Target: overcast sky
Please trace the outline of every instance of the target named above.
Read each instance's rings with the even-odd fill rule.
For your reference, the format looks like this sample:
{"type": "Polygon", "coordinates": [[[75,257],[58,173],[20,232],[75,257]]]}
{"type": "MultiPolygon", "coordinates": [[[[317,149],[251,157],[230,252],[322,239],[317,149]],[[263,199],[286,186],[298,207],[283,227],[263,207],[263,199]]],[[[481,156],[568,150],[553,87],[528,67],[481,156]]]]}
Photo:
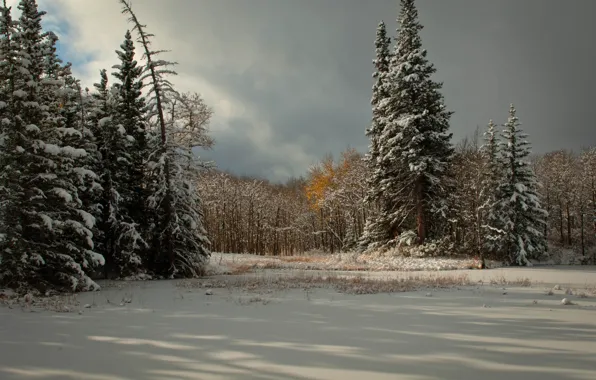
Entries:
{"type": "MultiPolygon", "coordinates": [[[[394,37],[399,0],[134,0],[133,5],[139,17],[156,36],[156,47],[173,50],[165,57],[179,62],[179,90],[200,92],[216,112],[211,129],[217,145],[203,156],[216,160],[220,168],[239,174],[256,175],[276,181],[304,174],[309,166],[328,153],[336,155],[349,145],[365,152],[368,144],[363,132],[369,123],[375,33],[378,22],[384,19],[394,37]]],[[[519,116],[536,152],[565,148],[576,149],[596,142],[595,108],[596,70],[596,0],[418,0],[424,47],[438,70],[435,78],[443,82],[446,105],[455,112],[450,125],[456,141],[493,119],[500,124],[506,121],[509,102],[515,102],[519,116]]],[[[61,52],[63,59],[74,62],[76,75],[89,86],[97,80],[101,68],[109,68],[117,62],[114,50],[118,48],[128,27],[117,0],[40,0],[41,9],[48,11],[46,26],[55,30],[63,42],[61,52]]]]}

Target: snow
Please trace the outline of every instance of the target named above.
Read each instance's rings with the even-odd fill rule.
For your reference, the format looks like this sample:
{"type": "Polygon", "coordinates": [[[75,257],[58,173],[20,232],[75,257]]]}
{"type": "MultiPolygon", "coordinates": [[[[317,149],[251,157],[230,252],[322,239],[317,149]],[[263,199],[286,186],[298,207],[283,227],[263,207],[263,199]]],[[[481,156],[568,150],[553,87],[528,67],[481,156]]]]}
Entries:
{"type": "Polygon", "coordinates": [[[57,131],[61,133],[63,137],[64,136],[75,136],[81,138],[83,137],[81,132],[75,129],[76,128],[67,127],[69,128],[63,127],[59,128],[57,128],[57,131]]]}
{"type": "Polygon", "coordinates": [[[71,194],[66,190],[62,188],[55,188],[51,190],[61,198],[67,203],[69,203],[73,201],[73,198],[71,194]]]}
{"type": "MultiPolygon", "coordinates": [[[[141,379],[219,380],[312,379],[496,380],[505,378],[515,380],[593,379],[596,350],[596,299],[567,297],[573,304],[561,304],[562,292],[549,297],[543,287],[519,288],[484,285],[457,289],[432,289],[403,293],[364,295],[342,294],[330,289],[281,289],[274,286],[250,291],[237,288],[226,289],[216,285],[219,278],[202,280],[202,286],[193,288],[176,287],[177,281],[147,282],[103,282],[103,291],[81,294],[76,297],[49,299],[50,306],[71,313],[23,312],[17,307],[0,307],[0,340],[5,348],[0,356],[0,376],[3,380],[48,379],[130,380],[141,379]]],[[[573,271],[556,271],[552,277],[557,280],[571,276],[573,271]]],[[[38,310],[22,301],[25,310],[38,310]]],[[[596,283],[592,267],[591,284],[596,283]]]]}
{"type": "Polygon", "coordinates": [[[50,144],[41,142],[39,143],[43,144],[44,151],[49,154],[55,155],[59,155],[61,151],[60,147],[54,144],[50,144]]]}
{"type": "Polygon", "coordinates": [[[52,218],[44,214],[40,213],[38,215],[42,220],[46,229],[51,231],[52,229],[53,231],[53,222],[52,218]]]}
{"type": "Polygon", "coordinates": [[[106,125],[112,121],[112,117],[105,117],[101,119],[100,119],[98,123],[99,127],[102,128],[106,127],[106,125]]]}
{"type": "Polygon", "coordinates": [[[18,98],[24,98],[28,96],[28,93],[23,90],[20,89],[13,92],[13,95],[18,98]]]}
{"type": "Polygon", "coordinates": [[[87,212],[83,210],[77,210],[77,211],[82,218],[86,227],[90,229],[94,227],[96,220],[94,216],[87,212]]]}
{"type": "Polygon", "coordinates": [[[74,148],[70,146],[66,146],[61,149],[63,153],[73,158],[78,158],[85,157],[88,153],[83,149],[74,148]]]}
{"type": "Polygon", "coordinates": [[[38,126],[33,124],[30,124],[26,126],[26,130],[30,132],[40,132],[40,130],[38,126]]]}
{"type": "Polygon", "coordinates": [[[88,177],[94,179],[98,178],[97,174],[91,170],[85,168],[77,167],[75,168],[73,168],[73,173],[74,172],[81,177],[88,177]]]}

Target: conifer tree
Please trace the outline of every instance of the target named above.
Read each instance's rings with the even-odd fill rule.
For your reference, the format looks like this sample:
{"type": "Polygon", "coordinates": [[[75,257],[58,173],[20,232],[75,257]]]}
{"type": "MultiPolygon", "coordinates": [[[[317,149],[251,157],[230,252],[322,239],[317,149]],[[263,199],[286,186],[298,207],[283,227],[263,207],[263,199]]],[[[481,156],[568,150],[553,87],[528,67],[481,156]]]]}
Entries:
{"type": "Polygon", "coordinates": [[[146,247],[145,241],[137,229],[137,225],[131,218],[126,207],[131,201],[132,194],[129,188],[128,176],[131,171],[132,159],[130,151],[133,144],[133,137],[128,135],[125,127],[121,124],[118,112],[119,96],[118,88],[109,86],[106,70],[101,70],[101,82],[96,85],[96,109],[92,118],[98,122],[96,130],[99,150],[102,162],[101,183],[103,190],[103,195],[100,203],[103,211],[101,219],[103,236],[102,246],[106,261],[105,273],[106,277],[125,277],[139,275],[143,270],[143,256],[142,252],[146,247]]]}
{"type": "Polygon", "coordinates": [[[479,208],[480,218],[482,225],[482,244],[483,252],[493,254],[497,252],[500,238],[500,230],[499,219],[496,213],[498,187],[501,181],[502,174],[499,162],[500,152],[499,150],[500,144],[494,122],[491,119],[484,134],[484,144],[481,148],[484,162],[483,165],[483,174],[480,197],[481,202],[479,208]]]}
{"type": "Polygon", "coordinates": [[[454,150],[450,141],[451,135],[448,131],[451,112],[447,111],[440,90],[443,84],[433,81],[431,77],[436,70],[427,58],[427,52],[423,49],[419,33],[422,27],[418,20],[418,13],[413,0],[401,0],[401,9],[398,21],[399,26],[397,40],[388,75],[389,96],[382,105],[384,127],[379,139],[379,160],[378,167],[379,187],[388,203],[385,207],[387,211],[387,219],[392,237],[403,230],[416,230],[418,244],[423,244],[428,236],[439,238],[444,228],[449,189],[453,184],[447,174],[454,150]]]}
{"type": "MultiPolygon", "coordinates": [[[[16,225],[8,223],[6,210],[13,210],[16,200],[17,191],[12,180],[17,174],[12,164],[14,159],[14,141],[10,139],[14,137],[13,132],[15,121],[12,115],[12,110],[14,83],[14,72],[17,50],[13,39],[15,24],[12,18],[11,7],[7,7],[6,0],[3,0],[0,10],[0,263],[2,259],[2,254],[8,247],[9,241],[15,238],[14,234],[16,225]],[[8,231],[12,232],[8,238],[8,231]]],[[[0,280],[2,273],[0,271],[0,280]]]]}
{"type": "Polygon", "coordinates": [[[63,139],[77,132],[64,126],[64,121],[57,112],[60,102],[59,95],[64,85],[50,68],[55,59],[43,32],[41,22],[44,12],[39,11],[35,0],[21,0],[18,7],[21,11],[17,32],[13,38],[19,49],[15,60],[10,117],[12,122],[6,137],[9,169],[5,171],[8,185],[13,189],[13,196],[6,209],[5,227],[7,232],[7,243],[0,269],[1,282],[15,288],[35,287],[40,290],[56,289],[69,290],[85,290],[99,288],[87,275],[90,268],[103,262],[103,258],[93,251],[92,229],[94,222],[93,218],[81,208],[81,202],[72,179],[77,167],[76,162],[87,154],[84,150],[63,144],[63,139]]]}
{"type": "Polygon", "coordinates": [[[148,149],[145,123],[146,111],[145,99],[142,95],[143,82],[141,78],[143,71],[143,67],[138,65],[135,59],[135,48],[130,31],[127,31],[120,51],[116,51],[121,64],[113,66],[117,71],[111,74],[121,82],[114,85],[118,94],[117,103],[115,110],[118,122],[123,126],[127,134],[133,138],[130,147],[131,164],[127,176],[127,203],[123,205],[131,219],[137,224],[140,232],[146,235],[148,227],[148,222],[145,214],[146,194],[144,172],[145,164],[148,158],[148,149]]]}
{"type": "Polygon", "coordinates": [[[373,93],[371,101],[373,114],[371,126],[365,131],[370,140],[369,151],[364,158],[371,172],[371,177],[367,180],[368,190],[365,202],[372,206],[373,211],[369,216],[360,243],[362,249],[375,248],[388,242],[391,238],[391,233],[387,218],[387,203],[383,198],[383,190],[381,186],[384,170],[380,167],[379,154],[379,139],[383,132],[386,119],[384,104],[389,95],[388,75],[391,58],[390,46],[391,38],[387,36],[385,23],[381,21],[378,26],[375,43],[376,51],[376,57],[373,61],[376,70],[373,75],[375,82],[373,86],[373,93]]]}
{"type": "Polygon", "coordinates": [[[530,265],[530,259],[534,259],[546,252],[547,246],[543,231],[544,220],[547,215],[546,211],[542,208],[537,193],[538,183],[532,168],[526,160],[530,154],[530,143],[526,140],[527,135],[521,130],[519,120],[516,115],[516,110],[512,104],[509,111],[509,117],[502,133],[504,140],[501,144],[500,168],[503,178],[497,189],[497,215],[501,232],[499,249],[502,255],[511,265],[530,265]]]}
{"type": "Polygon", "coordinates": [[[76,128],[80,130],[82,138],[80,144],[81,148],[85,150],[87,154],[81,161],[77,170],[77,185],[84,210],[90,214],[96,221],[95,225],[92,231],[96,248],[96,252],[102,252],[101,248],[101,244],[103,240],[103,232],[100,228],[102,219],[101,202],[103,191],[101,184],[101,179],[99,174],[103,172],[103,164],[99,150],[98,144],[98,140],[93,132],[94,128],[92,116],[93,106],[94,100],[88,89],[82,90],[79,80],[70,76],[70,71],[68,70],[69,78],[66,82],[73,87],[73,98],[69,99],[65,106],[67,109],[67,113],[73,117],[78,125],[76,128]]]}
{"type": "Polygon", "coordinates": [[[176,122],[176,102],[181,97],[166,77],[177,73],[169,68],[176,63],[158,59],[162,51],[154,51],[151,47],[153,35],[146,31],[146,26],[139,22],[128,0],[120,0],[123,7],[122,12],[128,16],[138,36],[137,40],[143,48],[146,65],[142,80],[147,80],[149,89],[147,104],[149,109],[147,118],[154,121],[159,137],[148,140],[150,151],[148,166],[150,177],[148,204],[152,219],[152,252],[150,256],[150,267],[155,275],[172,278],[201,275],[210,256],[207,239],[203,227],[202,207],[194,183],[196,164],[189,165],[193,158],[192,152],[193,140],[191,131],[182,129],[176,122]],[[172,119],[168,122],[166,112],[167,108],[171,109],[172,119]],[[190,136],[190,144],[184,139],[180,141],[180,136],[190,136]]]}

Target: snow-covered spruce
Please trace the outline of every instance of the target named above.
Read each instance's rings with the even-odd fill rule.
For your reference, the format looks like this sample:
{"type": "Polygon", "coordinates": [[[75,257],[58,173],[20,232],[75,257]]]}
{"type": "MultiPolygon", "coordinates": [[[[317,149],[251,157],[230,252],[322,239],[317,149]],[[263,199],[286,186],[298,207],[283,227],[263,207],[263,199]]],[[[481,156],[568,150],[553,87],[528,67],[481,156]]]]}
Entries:
{"type": "Polygon", "coordinates": [[[67,90],[60,72],[61,65],[52,48],[57,40],[52,34],[44,35],[41,24],[44,13],[39,11],[35,0],[21,0],[18,6],[21,15],[12,39],[17,51],[10,80],[8,125],[6,130],[2,174],[3,184],[9,188],[5,206],[3,256],[0,266],[0,282],[14,288],[35,288],[42,290],[54,289],[71,291],[96,289],[97,285],[88,277],[91,266],[103,264],[103,257],[93,251],[93,244],[90,219],[82,209],[77,187],[73,179],[80,158],[86,156],[85,150],[66,144],[66,137],[74,133],[65,126],[65,117],[55,110],[60,107],[63,93],[67,90]]]}
{"type": "Polygon", "coordinates": [[[484,144],[481,148],[483,156],[484,163],[480,197],[480,203],[479,210],[482,227],[481,239],[483,251],[490,254],[496,253],[499,248],[500,225],[498,216],[496,213],[498,187],[502,177],[502,168],[499,164],[500,150],[499,152],[500,145],[498,139],[498,134],[494,123],[491,119],[484,134],[484,144]]]}
{"type": "Polygon", "coordinates": [[[111,74],[120,81],[114,85],[117,95],[115,108],[117,123],[123,126],[130,141],[129,148],[130,164],[125,168],[127,172],[125,185],[127,189],[122,189],[121,193],[127,193],[122,205],[132,222],[136,223],[136,230],[143,236],[147,236],[149,223],[146,216],[145,209],[147,196],[145,182],[145,166],[149,153],[147,143],[145,120],[147,109],[144,98],[142,94],[143,82],[141,78],[143,74],[143,67],[139,65],[135,59],[135,48],[131,33],[127,30],[124,41],[121,45],[121,50],[116,52],[121,63],[112,67],[117,70],[111,74]]]}
{"type": "Polygon", "coordinates": [[[440,237],[446,222],[447,197],[452,184],[447,175],[447,171],[453,155],[453,148],[450,142],[451,135],[448,131],[451,112],[447,111],[440,91],[442,84],[433,81],[431,77],[437,69],[426,59],[427,52],[423,49],[419,31],[423,28],[418,21],[418,14],[413,0],[401,0],[401,10],[398,22],[399,26],[396,46],[392,57],[386,83],[388,95],[378,106],[383,128],[378,140],[378,156],[374,175],[378,177],[378,190],[387,201],[380,215],[383,222],[389,229],[389,236],[394,237],[405,231],[416,230],[419,244],[423,244],[428,237],[435,238],[440,237]]]}
{"type": "Polygon", "coordinates": [[[538,258],[547,250],[547,243],[544,234],[544,220],[548,213],[542,208],[537,193],[538,184],[532,169],[526,160],[530,154],[530,143],[526,140],[527,135],[521,130],[519,120],[516,115],[516,110],[512,104],[509,111],[509,117],[502,133],[503,137],[500,148],[501,156],[499,162],[502,178],[497,188],[497,201],[495,210],[497,225],[495,240],[498,250],[506,261],[514,265],[531,265],[529,260],[538,258]]]}
{"type": "Polygon", "coordinates": [[[373,115],[371,125],[365,132],[370,141],[368,153],[364,157],[371,174],[367,179],[367,194],[365,200],[372,211],[369,216],[359,243],[360,249],[375,249],[383,246],[392,239],[389,223],[387,221],[387,209],[389,204],[385,198],[381,183],[386,173],[379,166],[379,151],[380,137],[384,130],[384,123],[386,119],[386,109],[382,106],[389,96],[388,74],[392,55],[390,50],[391,38],[387,36],[386,25],[381,21],[378,26],[375,40],[376,56],[373,62],[375,66],[375,71],[373,75],[375,82],[373,86],[371,103],[373,115]]]}
{"type": "Polygon", "coordinates": [[[100,176],[103,192],[100,203],[102,211],[101,220],[102,239],[100,244],[102,252],[106,259],[104,274],[108,277],[125,277],[137,275],[143,272],[143,252],[148,247],[143,237],[137,229],[137,224],[131,219],[126,206],[132,204],[133,192],[130,188],[129,175],[132,171],[133,164],[130,152],[134,141],[120,122],[117,110],[120,99],[117,87],[108,87],[108,80],[106,70],[101,70],[101,82],[96,84],[95,105],[95,111],[92,118],[97,124],[95,133],[102,162],[100,176]]]}

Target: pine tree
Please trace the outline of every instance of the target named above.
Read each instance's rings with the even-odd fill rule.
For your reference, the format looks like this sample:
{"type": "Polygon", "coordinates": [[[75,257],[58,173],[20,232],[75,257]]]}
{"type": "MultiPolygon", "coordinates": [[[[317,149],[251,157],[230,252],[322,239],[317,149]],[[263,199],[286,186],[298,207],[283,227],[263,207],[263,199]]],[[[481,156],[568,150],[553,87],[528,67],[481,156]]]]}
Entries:
{"type": "Polygon", "coordinates": [[[378,176],[380,180],[379,187],[387,201],[385,207],[386,219],[393,237],[402,230],[416,229],[419,244],[423,244],[428,236],[440,237],[445,226],[449,189],[453,184],[447,174],[454,150],[450,142],[451,135],[448,131],[451,112],[447,111],[440,91],[442,84],[433,81],[431,77],[437,70],[428,61],[419,34],[422,27],[418,21],[418,14],[413,0],[401,0],[401,8],[397,41],[391,63],[387,81],[390,95],[382,105],[384,129],[379,138],[378,176]]]}
{"type": "Polygon", "coordinates": [[[499,148],[500,145],[497,136],[496,126],[491,119],[484,134],[484,144],[481,148],[484,162],[483,167],[483,176],[481,186],[479,213],[482,226],[482,252],[494,254],[498,249],[498,244],[500,237],[500,230],[499,219],[496,213],[498,185],[501,181],[502,174],[499,162],[500,153],[499,148]]]}
{"type": "Polygon", "coordinates": [[[13,185],[12,179],[17,174],[12,166],[14,156],[13,152],[15,148],[11,139],[15,121],[12,115],[12,103],[14,87],[14,72],[17,49],[13,40],[14,30],[16,26],[12,18],[11,7],[7,7],[6,0],[0,5],[0,263],[2,259],[2,255],[8,247],[9,241],[13,239],[16,225],[8,223],[6,210],[14,210],[17,189],[13,185]],[[7,238],[10,229],[11,237],[7,238]]]}
{"type": "Polygon", "coordinates": [[[373,61],[376,70],[373,75],[375,82],[373,86],[373,93],[371,101],[373,114],[371,126],[366,131],[366,135],[370,140],[369,151],[364,158],[372,174],[367,181],[368,190],[365,202],[370,205],[375,206],[367,221],[360,243],[361,249],[376,248],[390,241],[392,236],[387,220],[387,206],[383,198],[383,190],[381,186],[384,170],[379,167],[379,139],[383,132],[386,118],[384,103],[389,96],[389,86],[387,82],[391,58],[390,46],[391,38],[387,36],[385,23],[381,21],[378,26],[375,43],[376,51],[376,57],[373,61]]]}
{"type": "Polygon", "coordinates": [[[500,252],[511,265],[530,265],[530,259],[536,259],[546,251],[547,245],[543,230],[544,220],[547,215],[546,211],[542,208],[537,193],[538,183],[531,167],[526,160],[530,154],[530,143],[526,140],[527,135],[521,130],[519,120],[516,115],[516,110],[512,104],[509,111],[509,117],[502,133],[504,140],[501,144],[500,168],[503,178],[497,189],[497,207],[496,212],[501,233],[499,244],[500,252]]]}
{"type": "Polygon", "coordinates": [[[135,59],[135,48],[130,31],[127,31],[120,51],[116,51],[121,62],[113,67],[118,70],[112,74],[121,82],[114,85],[118,93],[116,109],[118,123],[122,124],[127,134],[133,138],[130,148],[131,164],[129,168],[127,188],[127,203],[123,205],[131,219],[135,222],[140,233],[146,234],[148,227],[145,211],[146,197],[144,171],[145,164],[148,158],[148,150],[145,124],[146,110],[145,100],[142,94],[143,82],[141,78],[143,71],[143,67],[138,65],[135,59]]]}
{"type": "Polygon", "coordinates": [[[1,282],[15,288],[35,287],[39,290],[86,290],[99,288],[87,275],[90,268],[103,262],[103,258],[93,251],[92,229],[94,221],[92,217],[82,209],[77,190],[72,178],[77,168],[76,162],[87,154],[84,150],[63,144],[66,136],[76,135],[76,131],[65,127],[63,119],[57,111],[63,84],[53,70],[56,57],[51,57],[52,36],[44,34],[40,23],[45,12],[38,11],[36,0],[21,0],[18,7],[21,11],[17,32],[13,38],[19,49],[13,68],[11,110],[12,125],[8,128],[6,149],[9,154],[6,182],[11,188],[12,197],[6,209],[10,218],[5,218],[6,236],[6,246],[0,270],[1,282]]]}
{"type": "Polygon", "coordinates": [[[100,201],[102,190],[100,178],[97,173],[101,173],[101,162],[96,139],[89,124],[92,98],[88,93],[83,93],[79,80],[74,77],[71,70],[72,64],[68,63],[58,68],[57,73],[65,85],[60,94],[59,114],[63,117],[65,127],[69,130],[75,131],[62,139],[69,145],[84,150],[87,154],[77,161],[77,166],[73,171],[72,179],[77,187],[83,210],[95,221],[95,225],[91,228],[96,252],[100,252],[98,242],[101,242],[101,230],[98,222],[101,218],[100,201]]]}
{"type": "Polygon", "coordinates": [[[97,123],[96,134],[102,162],[100,175],[103,192],[100,204],[103,212],[101,218],[102,241],[101,246],[106,259],[105,273],[106,277],[122,277],[135,276],[143,272],[143,256],[142,252],[146,247],[145,241],[137,229],[137,225],[131,218],[125,205],[131,204],[132,194],[130,190],[128,176],[132,170],[132,159],[130,151],[133,144],[133,139],[127,132],[121,121],[118,111],[119,99],[119,92],[117,87],[109,87],[107,74],[106,70],[100,70],[101,82],[95,85],[97,91],[95,95],[96,103],[93,118],[97,123]]]}

